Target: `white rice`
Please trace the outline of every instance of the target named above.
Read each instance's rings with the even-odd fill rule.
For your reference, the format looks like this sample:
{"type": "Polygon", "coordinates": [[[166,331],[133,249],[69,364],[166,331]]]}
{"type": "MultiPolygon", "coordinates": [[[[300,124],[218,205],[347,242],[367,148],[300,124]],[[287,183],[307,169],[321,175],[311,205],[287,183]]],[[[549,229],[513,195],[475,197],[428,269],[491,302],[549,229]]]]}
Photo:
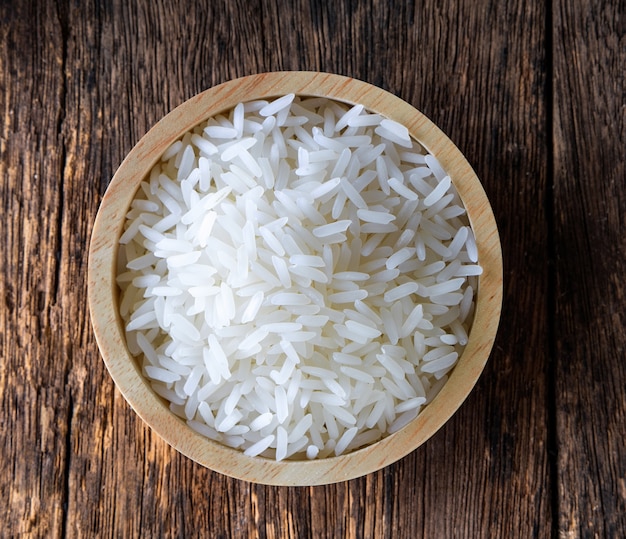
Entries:
{"type": "Polygon", "coordinates": [[[340,455],[372,443],[406,426],[438,393],[466,346],[474,310],[474,296],[481,270],[474,236],[452,181],[438,161],[411,138],[406,127],[364,109],[318,98],[300,98],[292,94],[272,100],[245,103],[224,114],[210,119],[171,145],[138,190],[120,240],[120,312],[125,322],[129,350],[142,360],[143,371],[155,390],[189,426],[204,436],[238,449],[248,456],[276,459],[312,459],[340,455]]]}

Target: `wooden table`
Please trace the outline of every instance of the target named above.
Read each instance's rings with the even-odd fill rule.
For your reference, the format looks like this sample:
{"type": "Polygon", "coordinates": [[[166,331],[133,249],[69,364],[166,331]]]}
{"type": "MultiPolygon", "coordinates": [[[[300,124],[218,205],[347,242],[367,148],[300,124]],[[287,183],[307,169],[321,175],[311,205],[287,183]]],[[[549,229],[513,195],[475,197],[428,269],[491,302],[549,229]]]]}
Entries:
{"type": "Polygon", "coordinates": [[[0,510],[3,536],[174,537],[622,537],[626,535],[626,320],[624,276],[626,272],[626,10],[621,2],[573,0],[491,2],[486,0],[246,1],[4,1],[0,3],[0,106],[3,116],[0,143],[2,269],[0,273],[0,381],[2,440],[0,447],[0,510]],[[323,487],[277,488],[244,483],[211,472],[177,453],[143,425],[115,388],[103,364],[91,330],[86,297],[87,252],[92,224],[107,184],[126,153],[159,118],[189,97],[218,83],[255,72],[291,69],[332,71],[379,85],[419,108],[454,140],[475,168],[491,200],[500,229],[505,263],[505,302],[500,332],[488,366],[470,398],[435,438],[399,462],[364,478],[323,487]]]}

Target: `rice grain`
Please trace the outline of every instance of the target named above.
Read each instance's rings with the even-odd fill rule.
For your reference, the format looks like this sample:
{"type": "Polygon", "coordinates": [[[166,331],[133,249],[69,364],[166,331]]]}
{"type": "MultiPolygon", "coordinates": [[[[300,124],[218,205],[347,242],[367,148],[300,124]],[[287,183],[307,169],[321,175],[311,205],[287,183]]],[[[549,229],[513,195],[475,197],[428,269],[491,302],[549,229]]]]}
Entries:
{"type": "Polygon", "coordinates": [[[278,460],[323,458],[352,451],[403,428],[437,395],[467,344],[480,268],[474,236],[452,181],[436,158],[423,150],[401,124],[364,109],[319,98],[303,98],[290,94],[273,100],[244,103],[218,117],[210,119],[168,147],[131,204],[120,240],[120,312],[125,324],[129,349],[137,356],[156,393],[170,402],[170,408],[199,433],[254,457],[260,455],[278,460]]]}

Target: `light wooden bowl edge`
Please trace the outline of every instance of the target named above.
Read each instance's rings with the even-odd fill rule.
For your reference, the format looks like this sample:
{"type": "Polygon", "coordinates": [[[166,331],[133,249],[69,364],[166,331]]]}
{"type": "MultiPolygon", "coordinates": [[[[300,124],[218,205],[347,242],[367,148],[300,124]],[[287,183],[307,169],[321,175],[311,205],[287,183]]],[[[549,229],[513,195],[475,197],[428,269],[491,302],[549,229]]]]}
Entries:
{"type": "Polygon", "coordinates": [[[116,173],[104,197],[94,225],[88,264],[89,305],[96,338],[106,365],[116,385],[137,414],[170,445],[199,463],[221,473],[244,480],[274,485],[316,485],[348,480],[377,470],[398,460],[421,445],[445,424],[467,397],[484,368],[496,335],[502,300],[502,257],[496,223],[483,188],[470,165],[455,145],[427,118],[409,104],[381,89],[361,81],[337,75],[311,72],[278,72],[250,76],[228,82],[203,92],[176,108],[155,125],[130,152],[116,173]],[[450,175],[468,211],[479,249],[479,260],[483,267],[474,323],[467,348],[441,392],[407,427],[375,444],[346,455],[311,461],[285,461],[278,463],[272,460],[246,457],[241,452],[211,441],[194,432],[168,410],[164,403],[152,390],[126,347],[116,301],[117,295],[115,279],[118,242],[124,216],[140,182],[171,142],[207,118],[231,108],[240,101],[279,96],[292,92],[300,95],[323,96],[349,103],[359,103],[407,126],[412,134],[425,148],[436,156],[450,175]]]}

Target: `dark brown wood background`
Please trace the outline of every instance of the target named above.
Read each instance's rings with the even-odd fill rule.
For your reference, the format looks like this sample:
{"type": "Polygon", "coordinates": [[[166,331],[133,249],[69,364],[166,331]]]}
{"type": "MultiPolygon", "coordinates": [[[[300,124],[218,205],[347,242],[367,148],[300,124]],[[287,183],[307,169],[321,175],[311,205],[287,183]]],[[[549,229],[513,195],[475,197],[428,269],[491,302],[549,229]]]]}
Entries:
{"type": "Polygon", "coordinates": [[[626,169],[626,8],[623,1],[577,0],[413,0],[254,0],[152,1],[2,0],[0,4],[0,252],[3,263],[0,272],[0,507],[2,536],[71,537],[427,537],[624,537],[626,533],[626,169]],[[355,77],[387,89],[420,109],[452,138],[475,168],[491,200],[500,229],[505,263],[505,301],[501,326],[491,359],[474,392],[454,417],[433,439],[398,463],[363,478],[322,488],[278,488],[244,483],[213,473],[178,454],[142,424],[115,388],[101,360],[91,329],[87,306],[86,271],[89,237],[99,202],[118,164],[144,133],[167,112],[200,91],[235,77],[269,70],[323,70],[355,77]]]}

